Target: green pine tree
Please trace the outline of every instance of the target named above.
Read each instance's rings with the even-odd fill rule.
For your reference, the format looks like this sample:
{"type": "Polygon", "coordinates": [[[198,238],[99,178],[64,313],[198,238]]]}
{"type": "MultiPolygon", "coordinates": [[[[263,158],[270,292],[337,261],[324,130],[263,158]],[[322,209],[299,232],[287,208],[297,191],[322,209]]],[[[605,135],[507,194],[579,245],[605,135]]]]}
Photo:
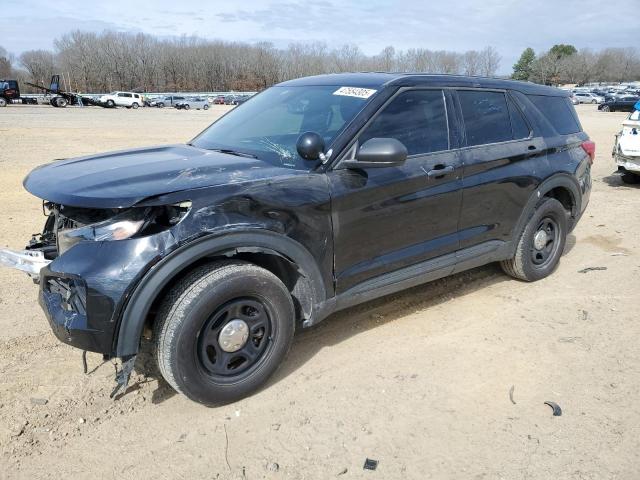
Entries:
{"type": "Polygon", "coordinates": [[[516,80],[529,80],[532,74],[533,65],[535,61],[536,57],[534,50],[531,48],[526,48],[521,55],[517,63],[513,67],[513,71],[512,78],[516,80]]]}

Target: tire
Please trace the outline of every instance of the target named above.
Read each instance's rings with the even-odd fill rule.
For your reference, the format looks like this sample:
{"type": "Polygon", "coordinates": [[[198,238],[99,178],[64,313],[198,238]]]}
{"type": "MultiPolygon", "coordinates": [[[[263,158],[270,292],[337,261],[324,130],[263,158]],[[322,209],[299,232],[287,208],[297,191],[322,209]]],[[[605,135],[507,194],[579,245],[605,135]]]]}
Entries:
{"type": "MultiPolygon", "coordinates": [[[[240,399],[256,391],[275,372],[286,356],[291,345],[295,328],[294,306],[289,292],[283,283],[272,273],[251,263],[239,261],[217,261],[198,267],[172,288],[160,308],[154,329],[154,337],[158,366],[165,380],[176,390],[192,400],[208,406],[219,405],[240,399]],[[243,324],[251,335],[237,351],[224,350],[220,338],[233,319],[243,324]]],[[[242,341],[236,339],[237,347],[242,341]]]]}
{"type": "Polygon", "coordinates": [[[158,102],[156,106],[159,108],[164,108],[165,106],[165,104],[161,102],[159,104],[158,102]]]}
{"type": "Polygon", "coordinates": [[[593,99],[591,103],[593,104],[597,104],[597,102],[594,98],[594,101],[593,99]]]}
{"type": "Polygon", "coordinates": [[[139,108],[139,104],[135,102],[130,106],[134,109],[138,109],[139,108]]]}
{"type": "Polygon", "coordinates": [[[208,110],[209,109],[209,105],[207,104],[206,103],[203,107],[204,110],[208,110]]]}
{"type": "Polygon", "coordinates": [[[186,110],[189,110],[190,109],[190,105],[186,104],[185,104],[183,108],[186,110]]]}
{"type": "Polygon", "coordinates": [[[7,101],[4,97],[0,97],[0,107],[6,107],[8,102],[7,101]]]}
{"type": "Polygon", "coordinates": [[[57,97],[55,100],[56,106],[60,108],[63,108],[67,106],[68,104],[68,100],[63,97],[57,97]]]}
{"type": "Polygon", "coordinates": [[[527,223],[518,241],[516,252],[513,258],[500,262],[503,271],[514,278],[530,282],[542,279],[551,274],[557,266],[565,245],[568,230],[567,219],[567,213],[562,204],[556,199],[545,197],[538,205],[527,223]],[[545,235],[538,237],[538,233],[545,230],[545,235]],[[541,243],[545,243],[544,248],[539,248],[541,243]]]}
{"type": "Polygon", "coordinates": [[[115,106],[115,102],[111,99],[110,99],[106,101],[106,105],[110,108],[116,107],[115,106]]]}
{"type": "Polygon", "coordinates": [[[612,111],[610,107],[608,105],[604,105],[603,107],[602,105],[601,111],[605,112],[609,112],[612,111]]]}
{"type": "Polygon", "coordinates": [[[635,184],[640,183],[640,175],[637,174],[632,172],[626,171],[622,173],[621,177],[622,181],[626,184],[635,184]]]}

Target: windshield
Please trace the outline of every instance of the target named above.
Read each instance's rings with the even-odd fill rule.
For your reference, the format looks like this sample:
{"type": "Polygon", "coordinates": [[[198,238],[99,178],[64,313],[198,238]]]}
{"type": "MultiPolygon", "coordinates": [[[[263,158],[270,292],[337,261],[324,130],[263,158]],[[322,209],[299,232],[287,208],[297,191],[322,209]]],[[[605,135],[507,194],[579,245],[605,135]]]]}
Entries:
{"type": "Polygon", "coordinates": [[[336,86],[277,86],[268,89],[239,106],[218,120],[196,138],[192,143],[196,147],[215,150],[229,150],[240,153],[249,154],[278,166],[308,170],[316,165],[318,161],[307,161],[298,156],[296,149],[296,141],[303,132],[313,131],[323,136],[327,149],[338,134],[355,116],[363,107],[375,90],[365,89],[347,89],[336,86]]]}

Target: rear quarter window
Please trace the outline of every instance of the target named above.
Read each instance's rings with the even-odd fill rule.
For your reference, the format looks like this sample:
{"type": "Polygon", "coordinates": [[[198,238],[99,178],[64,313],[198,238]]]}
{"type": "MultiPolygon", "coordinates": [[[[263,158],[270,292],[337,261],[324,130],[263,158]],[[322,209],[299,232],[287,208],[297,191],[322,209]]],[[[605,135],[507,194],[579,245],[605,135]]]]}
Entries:
{"type": "Polygon", "coordinates": [[[527,95],[530,100],[545,117],[559,134],[564,135],[580,132],[581,128],[574,110],[573,106],[570,102],[569,98],[559,96],[527,95]]]}

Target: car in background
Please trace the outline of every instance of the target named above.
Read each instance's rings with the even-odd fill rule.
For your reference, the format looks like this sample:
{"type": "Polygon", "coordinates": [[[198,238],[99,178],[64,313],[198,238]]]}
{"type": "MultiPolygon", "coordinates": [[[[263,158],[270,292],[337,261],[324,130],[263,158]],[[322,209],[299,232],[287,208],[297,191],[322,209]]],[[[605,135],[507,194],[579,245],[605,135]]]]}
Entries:
{"type": "Polygon", "coordinates": [[[572,92],[570,99],[572,104],[574,105],[578,105],[580,102],[576,96],[572,92]]]}
{"type": "Polygon", "coordinates": [[[206,98],[198,97],[191,97],[176,103],[174,108],[179,109],[188,110],[193,108],[198,110],[202,109],[207,111],[209,107],[209,103],[206,98]]]}
{"type": "Polygon", "coordinates": [[[219,95],[215,97],[214,98],[212,102],[215,105],[224,105],[225,103],[225,98],[223,95],[219,95]]]}
{"type": "Polygon", "coordinates": [[[109,94],[99,97],[99,101],[105,104],[109,107],[120,106],[136,109],[144,104],[143,96],[140,94],[132,92],[126,92],[116,91],[109,94]]]}
{"type": "Polygon", "coordinates": [[[619,171],[623,182],[630,184],[640,183],[640,111],[634,110],[623,123],[622,130],[616,135],[612,155],[619,171]]]}
{"type": "Polygon", "coordinates": [[[632,112],[635,110],[634,106],[640,99],[640,97],[636,96],[624,96],[622,97],[617,97],[603,103],[598,106],[598,111],[609,112],[621,111],[632,112]]]}
{"type": "Polygon", "coordinates": [[[183,102],[187,98],[183,96],[167,96],[162,99],[156,102],[156,106],[159,108],[163,108],[166,106],[170,106],[175,107],[177,103],[183,102]]]}
{"type": "Polygon", "coordinates": [[[0,107],[4,107],[14,99],[20,98],[20,92],[18,82],[15,80],[0,80],[0,107]]]}
{"type": "Polygon", "coordinates": [[[598,104],[604,102],[604,97],[595,95],[595,94],[588,92],[575,92],[573,95],[577,100],[579,104],[580,103],[598,104]]]}

